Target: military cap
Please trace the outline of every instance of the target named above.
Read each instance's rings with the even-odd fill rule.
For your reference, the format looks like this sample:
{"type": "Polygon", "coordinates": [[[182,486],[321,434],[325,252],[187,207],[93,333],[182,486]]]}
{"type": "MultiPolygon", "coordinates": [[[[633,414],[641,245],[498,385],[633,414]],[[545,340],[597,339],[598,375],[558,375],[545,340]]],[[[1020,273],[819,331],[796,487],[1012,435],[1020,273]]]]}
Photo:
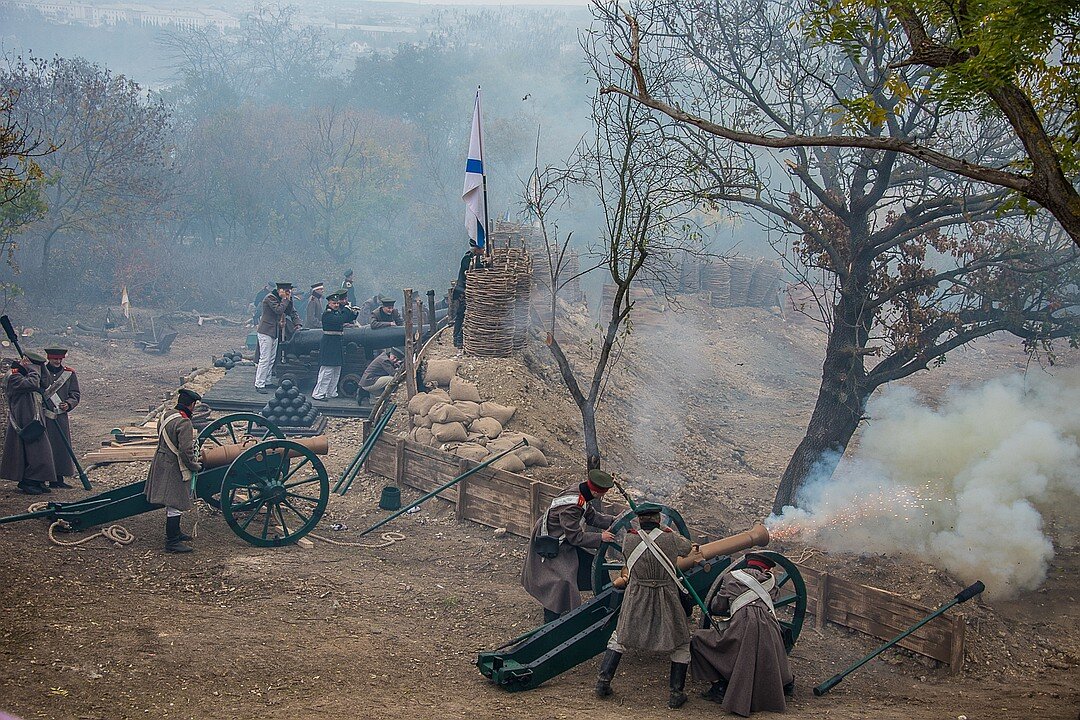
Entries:
{"type": "Polygon", "coordinates": [[[323,282],[318,282],[311,285],[311,290],[322,290],[325,286],[323,282]]]}
{"type": "Polygon", "coordinates": [[[404,349],[399,347],[392,347],[387,350],[387,352],[396,356],[403,359],[406,357],[406,353],[404,349]]]}
{"type": "Polygon", "coordinates": [[[598,469],[589,470],[588,478],[591,483],[597,487],[605,489],[609,489],[613,487],[614,483],[613,477],[608,473],[598,469]]]}
{"type": "Polygon", "coordinates": [[[347,298],[347,291],[343,289],[339,289],[332,292],[327,295],[327,300],[341,300],[347,298]]]}
{"type": "Polygon", "coordinates": [[[275,284],[277,289],[284,289],[291,290],[295,286],[290,282],[277,282],[275,284]]]}
{"type": "Polygon", "coordinates": [[[396,300],[390,296],[380,295],[379,297],[379,301],[381,305],[394,305],[396,302],[396,300]]]}
{"type": "Polygon", "coordinates": [[[775,567],[776,563],[773,559],[759,552],[752,552],[744,554],[744,560],[749,563],[754,562],[762,564],[769,568],[775,567]]]}
{"type": "Polygon", "coordinates": [[[188,388],[180,388],[178,392],[178,404],[187,405],[192,405],[197,402],[202,400],[202,396],[197,392],[188,388]]]}
{"type": "Polygon", "coordinates": [[[44,351],[47,357],[51,358],[56,357],[63,358],[68,354],[68,350],[65,348],[54,347],[52,348],[45,348],[44,351]]]}
{"type": "Polygon", "coordinates": [[[348,278],[353,276],[353,270],[351,269],[347,269],[344,274],[345,277],[348,278]]]}
{"type": "Polygon", "coordinates": [[[650,515],[662,514],[662,508],[657,504],[649,502],[644,503],[638,503],[636,506],[635,514],[639,517],[650,515]]]}
{"type": "Polygon", "coordinates": [[[24,351],[24,356],[28,358],[32,362],[36,364],[43,364],[47,362],[47,357],[38,352],[30,350],[24,351]]]}

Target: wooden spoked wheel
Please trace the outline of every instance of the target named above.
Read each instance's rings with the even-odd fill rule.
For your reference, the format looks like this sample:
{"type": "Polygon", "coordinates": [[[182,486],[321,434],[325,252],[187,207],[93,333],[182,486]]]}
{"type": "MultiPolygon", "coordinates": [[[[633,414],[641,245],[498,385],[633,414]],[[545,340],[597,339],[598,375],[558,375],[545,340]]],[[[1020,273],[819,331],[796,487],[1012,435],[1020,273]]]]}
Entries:
{"type": "MultiPolygon", "coordinates": [[[[285,435],[275,424],[256,413],[241,412],[226,415],[213,421],[199,432],[196,442],[201,451],[207,447],[241,444],[253,444],[273,438],[283,439],[285,435]]],[[[213,508],[220,509],[220,502],[216,496],[202,498],[213,508]]]]}
{"type": "Polygon", "coordinates": [[[326,469],[317,454],[292,440],[272,439],[258,444],[246,450],[231,463],[222,481],[220,496],[221,510],[229,527],[246,542],[259,547],[279,546],[295,543],[317,525],[327,506],[330,489],[326,469]]]}

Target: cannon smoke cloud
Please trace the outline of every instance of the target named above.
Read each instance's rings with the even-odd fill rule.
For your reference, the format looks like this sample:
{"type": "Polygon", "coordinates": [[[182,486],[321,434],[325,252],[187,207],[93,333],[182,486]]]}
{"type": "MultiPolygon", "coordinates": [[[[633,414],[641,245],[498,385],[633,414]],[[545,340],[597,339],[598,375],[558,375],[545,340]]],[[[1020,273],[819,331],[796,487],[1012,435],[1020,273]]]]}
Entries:
{"type": "Polygon", "coordinates": [[[997,379],[980,386],[951,389],[937,409],[921,404],[911,388],[893,388],[868,405],[869,420],[855,453],[842,461],[834,474],[815,477],[800,491],[798,508],[790,507],[765,522],[775,537],[800,537],[840,552],[907,553],[934,564],[966,582],[983,578],[991,595],[1002,599],[1041,585],[1055,550],[1045,527],[1048,520],[1066,522],[1080,490],[1080,370],[1064,370],[1051,375],[1036,372],[997,379]]]}

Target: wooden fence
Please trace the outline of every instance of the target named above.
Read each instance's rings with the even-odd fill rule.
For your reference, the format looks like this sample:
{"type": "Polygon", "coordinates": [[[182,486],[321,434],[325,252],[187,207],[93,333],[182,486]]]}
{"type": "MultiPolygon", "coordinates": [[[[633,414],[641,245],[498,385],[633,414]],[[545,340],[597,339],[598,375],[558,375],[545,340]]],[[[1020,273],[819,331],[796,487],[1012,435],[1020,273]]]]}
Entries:
{"type": "MultiPolygon", "coordinates": [[[[828,621],[882,639],[890,639],[933,611],[888,591],[850,582],[821,571],[798,566],[807,586],[808,612],[818,630],[828,621]]],[[[506,528],[508,532],[528,538],[536,521],[562,489],[521,475],[486,467],[438,496],[454,504],[458,521],[469,520],[488,527],[506,528]]],[[[383,434],[366,460],[365,468],[369,471],[426,494],[479,464],[405,438],[383,434]]],[[[899,643],[904,648],[947,664],[953,673],[959,672],[964,658],[965,622],[961,616],[938,617],[899,643]]]]}

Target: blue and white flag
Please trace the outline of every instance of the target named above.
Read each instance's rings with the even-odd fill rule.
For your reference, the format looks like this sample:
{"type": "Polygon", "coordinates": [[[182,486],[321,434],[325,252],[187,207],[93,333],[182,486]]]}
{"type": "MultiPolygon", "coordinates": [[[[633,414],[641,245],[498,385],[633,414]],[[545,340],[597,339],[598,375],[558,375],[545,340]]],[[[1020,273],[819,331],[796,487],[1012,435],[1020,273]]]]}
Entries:
{"type": "Polygon", "coordinates": [[[481,95],[478,87],[476,95],[463,193],[462,197],[466,205],[465,222],[468,235],[481,248],[485,246],[487,233],[486,222],[486,200],[484,192],[484,179],[483,150],[481,134],[481,95]]]}

